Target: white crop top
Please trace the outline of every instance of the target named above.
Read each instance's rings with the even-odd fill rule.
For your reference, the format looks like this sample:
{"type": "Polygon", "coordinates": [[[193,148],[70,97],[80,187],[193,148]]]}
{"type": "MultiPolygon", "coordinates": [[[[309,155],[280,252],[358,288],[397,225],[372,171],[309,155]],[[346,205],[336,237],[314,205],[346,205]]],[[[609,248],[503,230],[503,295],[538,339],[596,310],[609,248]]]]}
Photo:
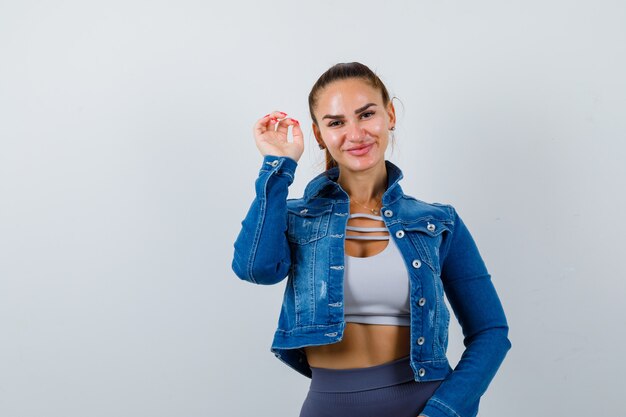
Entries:
{"type": "MultiPolygon", "coordinates": [[[[383,235],[346,234],[346,239],[374,240],[390,240],[383,252],[367,257],[353,257],[345,254],[344,279],[344,313],[346,322],[408,326],[410,325],[409,288],[409,276],[401,253],[394,240],[390,239],[389,230],[385,227],[357,227],[348,225],[345,230],[360,232],[388,232],[383,235]]],[[[382,221],[382,217],[359,213],[350,214],[349,218],[366,218],[382,221]]]]}

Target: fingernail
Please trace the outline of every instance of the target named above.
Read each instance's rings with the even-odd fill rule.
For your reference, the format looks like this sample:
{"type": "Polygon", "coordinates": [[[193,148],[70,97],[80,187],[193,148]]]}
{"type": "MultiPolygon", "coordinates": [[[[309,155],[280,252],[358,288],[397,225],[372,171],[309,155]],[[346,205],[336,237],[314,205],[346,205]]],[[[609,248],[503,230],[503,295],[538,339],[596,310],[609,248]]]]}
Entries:
{"type": "Polygon", "coordinates": [[[292,118],[291,120],[292,120],[296,123],[294,124],[299,124],[299,121],[295,119],[292,118]]]}
{"type": "Polygon", "coordinates": [[[268,114],[267,114],[264,116],[262,117],[264,118],[270,115],[268,114]]]}
{"type": "Polygon", "coordinates": [[[286,115],[287,113],[280,111],[282,112],[278,112],[279,114],[286,115]]]}

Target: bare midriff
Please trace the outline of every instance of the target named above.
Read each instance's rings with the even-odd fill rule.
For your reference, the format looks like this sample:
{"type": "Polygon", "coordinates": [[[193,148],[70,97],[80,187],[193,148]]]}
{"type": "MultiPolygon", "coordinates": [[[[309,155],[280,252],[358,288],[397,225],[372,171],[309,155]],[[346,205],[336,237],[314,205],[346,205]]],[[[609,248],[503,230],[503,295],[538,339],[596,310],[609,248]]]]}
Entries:
{"type": "MultiPolygon", "coordinates": [[[[309,365],[313,367],[339,369],[357,368],[374,366],[393,361],[406,356],[410,354],[410,326],[367,324],[348,322],[345,327],[342,340],[336,343],[318,346],[304,347],[309,365]]],[[[373,256],[383,251],[390,242],[386,240],[357,240],[345,239],[345,255],[356,257],[366,257],[373,256]]],[[[355,226],[382,227],[384,223],[368,219],[352,219],[349,224],[355,226]]]]}
{"type": "Polygon", "coordinates": [[[368,367],[390,362],[410,354],[410,328],[406,326],[364,324],[348,322],[345,327],[343,337],[340,342],[326,345],[305,347],[308,362],[311,367],[340,369],[368,367]]]}

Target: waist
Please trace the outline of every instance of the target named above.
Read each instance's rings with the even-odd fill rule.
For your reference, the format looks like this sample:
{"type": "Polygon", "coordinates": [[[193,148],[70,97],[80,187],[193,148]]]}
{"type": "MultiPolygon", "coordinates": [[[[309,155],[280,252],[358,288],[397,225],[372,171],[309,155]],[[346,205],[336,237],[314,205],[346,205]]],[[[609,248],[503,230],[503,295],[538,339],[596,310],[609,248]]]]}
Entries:
{"type": "MultiPolygon", "coordinates": [[[[387,363],[374,366],[361,368],[334,369],[311,367],[312,375],[310,390],[318,392],[353,392],[379,388],[395,385],[411,381],[414,381],[414,374],[410,364],[410,355],[387,363]]],[[[443,381],[432,381],[431,384],[438,384],[443,381]]]]}

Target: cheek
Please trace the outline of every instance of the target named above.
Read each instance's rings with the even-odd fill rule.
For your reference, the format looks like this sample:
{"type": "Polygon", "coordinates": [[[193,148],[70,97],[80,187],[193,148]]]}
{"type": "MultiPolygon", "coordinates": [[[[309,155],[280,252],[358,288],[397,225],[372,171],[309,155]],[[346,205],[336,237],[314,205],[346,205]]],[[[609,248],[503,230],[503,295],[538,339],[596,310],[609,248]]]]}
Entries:
{"type": "Polygon", "coordinates": [[[335,146],[338,144],[340,135],[336,131],[332,130],[327,130],[322,134],[325,139],[325,142],[330,146],[335,146]]]}
{"type": "Polygon", "coordinates": [[[380,120],[373,120],[369,127],[369,130],[373,132],[379,133],[384,131],[385,129],[384,123],[380,120]]]}

